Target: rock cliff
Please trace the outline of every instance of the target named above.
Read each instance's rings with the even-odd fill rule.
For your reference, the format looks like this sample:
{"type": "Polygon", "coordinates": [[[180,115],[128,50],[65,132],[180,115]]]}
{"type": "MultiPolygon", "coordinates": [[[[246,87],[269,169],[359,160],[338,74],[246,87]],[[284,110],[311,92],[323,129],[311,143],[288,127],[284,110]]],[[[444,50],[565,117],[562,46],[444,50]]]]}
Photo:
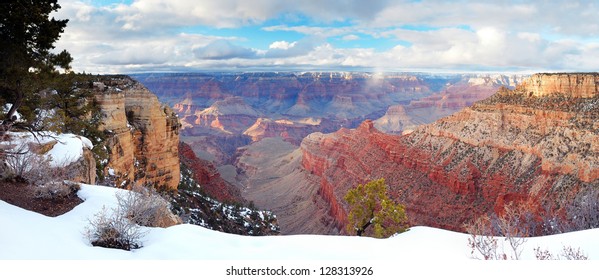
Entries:
{"type": "Polygon", "coordinates": [[[349,188],[373,179],[385,178],[391,189],[392,198],[406,205],[411,224],[432,226],[461,231],[464,224],[483,214],[501,212],[505,203],[511,202],[531,204],[537,215],[553,215],[559,219],[566,217],[567,208],[582,191],[599,187],[599,97],[596,86],[599,82],[598,74],[539,74],[531,77],[513,90],[501,89],[495,95],[457,113],[421,127],[404,136],[389,135],[379,132],[369,120],[354,130],[343,129],[331,134],[313,133],[301,143],[303,168],[320,177],[319,193],[330,205],[329,212],[341,227],[345,222],[346,207],[342,198],[349,188]]]}
{"type": "Polygon", "coordinates": [[[155,187],[176,190],[180,176],[178,150],[179,136],[179,125],[178,118],[168,106],[160,104],[156,96],[142,85],[126,76],[106,76],[93,83],[96,100],[99,104],[104,117],[101,126],[108,134],[107,146],[109,155],[109,159],[104,166],[105,171],[118,187],[130,187],[134,184],[151,185],[155,187]]]}
{"type": "Polygon", "coordinates": [[[597,81],[599,74],[595,73],[579,74],[572,74],[565,73],[561,74],[536,74],[534,75],[523,83],[521,88],[534,97],[542,97],[555,94],[556,93],[563,93],[573,98],[591,98],[596,97],[599,93],[599,85],[597,81]]]}

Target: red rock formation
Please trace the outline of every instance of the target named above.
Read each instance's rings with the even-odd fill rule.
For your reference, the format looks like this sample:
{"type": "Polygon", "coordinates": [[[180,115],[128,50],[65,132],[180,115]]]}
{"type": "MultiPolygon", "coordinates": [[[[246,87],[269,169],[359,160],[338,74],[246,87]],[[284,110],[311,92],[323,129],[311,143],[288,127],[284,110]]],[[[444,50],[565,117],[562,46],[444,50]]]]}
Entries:
{"type": "Polygon", "coordinates": [[[346,210],[342,198],[351,187],[374,179],[385,178],[394,199],[405,204],[411,224],[432,226],[455,230],[463,230],[463,224],[483,214],[501,211],[506,202],[513,201],[531,203],[530,209],[543,209],[550,205],[556,211],[563,211],[581,189],[599,186],[599,97],[589,85],[599,83],[599,76],[594,74],[563,74],[559,75],[536,75],[515,90],[502,90],[493,96],[455,114],[420,128],[405,136],[386,135],[373,128],[373,122],[367,121],[355,130],[343,129],[331,134],[313,133],[301,143],[303,168],[321,178],[319,194],[331,205],[330,212],[339,224],[343,224],[346,210]],[[581,81],[582,86],[572,86],[573,92],[564,92],[572,81],[581,81]]]}
{"type": "Polygon", "coordinates": [[[173,110],[178,114],[182,116],[189,116],[193,115],[197,112],[202,110],[204,109],[200,106],[194,103],[194,102],[190,95],[187,95],[187,96],[184,100],[177,103],[173,105],[173,110]]]}
{"type": "Polygon", "coordinates": [[[155,77],[151,75],[144,80],[162,94],[164,100],[171,100],[180,93],[179,101],[173,105],[182,123],[181,134],[185,142],[191,144],[199,156],[206,159],[213,160],[219,164],[230,162],[237,148],[249,143],[239,138],[248,135],[255,141],[268,137],[280,137],[297,146],[307,134],[315,131],[330,132],[342,127],[354,127],[362,121],[370,114],[378,114],[387,107],[389,103],[405,101],[428,94],[430,90],[423,79],[407,75],[387,75],[375,78],[371,74],[349,73],[317,73],[295,74],[249,73],[237,75],[187,75],[155,77]],[[317,125],[303,121],[310,118],[319,120],[317,125]],[[258,118],[266,118],[276,120],[272,123],[258,118]],[[161,82],[152,83],[156,79],[161,82]],[[292,124],[282,121],[289,120],[292,124]]]}
{"type": "Polygon", "coordinates": [[[299,145],[304,137],[313,132],[321,130],[320,123],[314,124],[296,122],[282,119],[280,120],[273,120],[265,118],[259,118],[253,125],[246,130],[243,134],[249,136],[255,142],[268,137],[281,137],[282,139],[295,145],[299,145]]]}
{"type": "Polygon", "coordinates": [[[223,179],[214,165],[208,161],[197,158],[190,146],[180,141],[178,150],[181,162],[191,169],[194,177],[193,179],[200,184],[202,190],[211,197],[222,202],[235,203],[244,203],[245,201],[242,197],[240,191],[235,187],[223,179]]]}

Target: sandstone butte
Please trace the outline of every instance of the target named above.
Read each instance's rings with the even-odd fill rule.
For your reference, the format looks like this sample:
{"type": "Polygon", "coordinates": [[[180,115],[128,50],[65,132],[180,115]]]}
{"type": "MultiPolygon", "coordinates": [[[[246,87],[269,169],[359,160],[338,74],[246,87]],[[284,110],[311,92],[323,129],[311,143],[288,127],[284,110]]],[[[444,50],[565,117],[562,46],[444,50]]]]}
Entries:
{"type": "Polygon", "coordinates": [[[312,133],[301,142],[302,168],[316,176],[319,187],[318,194],[330,204],[329,212],[340,230],[345,226],[347,208],[343,198],[349,188],[373,179],[386,178],[393,199],[405,204],[411,225],[424,225],[460,231],[464,225],[482,214],[500,213],[506,203],[513,202],[528,205],[538,216],[549,215],[564,219],[566,207],[579,197],[585,189],[599,187],[599,74],[535,74],[513,90],[501,89],[494,95],[454,114],[427,125],[422,126],[403,136],[384,134],[375,129],[372,121],[365,121],[356,129],[342,129],[332,134],[312,133]]]}
{"type": "Polygon", "coordinates": [[[106,76],[93,83],[95,97],[101,108],[103,119],[100,128],[109,132],[107,143],[109,159],[104,168],[104,174],[113,174],[110,179],[114,180],[117,187],[126,188],[131,187],[135,184],[146,185],[173,190],[177,189],[180,177],[180,171],[178,151],[179,135],[179,122],[175,113],[167,106],[160,103],[155,95],[139,83],[126,76],[106,76]]]}

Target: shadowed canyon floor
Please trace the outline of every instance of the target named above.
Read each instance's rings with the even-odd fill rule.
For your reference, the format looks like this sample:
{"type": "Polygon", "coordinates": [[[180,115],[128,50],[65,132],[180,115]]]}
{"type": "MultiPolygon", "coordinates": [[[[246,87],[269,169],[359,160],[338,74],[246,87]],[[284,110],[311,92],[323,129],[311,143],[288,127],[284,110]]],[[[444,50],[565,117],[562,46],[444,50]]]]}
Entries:
{"type": "Polygon", "coordinates": [[[318,193],[317,178],[304,170],[301,166],[302,153],[297,147],[286,142],[279,138],[266,138],[247,147],[238,159],[237,166],[246,171],[240,176],[244,187],[242,193],[245,198],[254,202],[258,208],[269,209],[277,214],[282,234],[303,233],[312,233],[317,232],[327,234],[337,234],[338,230],[332,225],[333,220],[328,213],[329,206],[318,193]]]}

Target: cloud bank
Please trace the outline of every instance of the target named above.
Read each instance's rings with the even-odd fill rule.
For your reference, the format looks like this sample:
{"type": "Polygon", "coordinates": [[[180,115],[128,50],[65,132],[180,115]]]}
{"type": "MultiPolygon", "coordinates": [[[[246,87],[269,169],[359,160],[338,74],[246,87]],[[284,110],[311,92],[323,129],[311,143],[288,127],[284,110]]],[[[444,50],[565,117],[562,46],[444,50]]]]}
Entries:
{"type": "Polygon", "coordinates": [[[57,50],[66,49],[75,57],[74,70],[95,73],[126,73],[151,71],[244,70],[287,69],[336,70],[369,69],[387,71],[435,70],[452,71],[597,71],[599,64],[599,5],[591,1],[475,1],[369,1],[353,0],[335,1],[227,0],[211,1],[177,0],[136,0],[127,5],[118,0],[113,4],[99,4],[89,1],[64,0],[59,2],[62,7],[54,17],[70,19],[68,25],[57,46],[57,50]]]}

